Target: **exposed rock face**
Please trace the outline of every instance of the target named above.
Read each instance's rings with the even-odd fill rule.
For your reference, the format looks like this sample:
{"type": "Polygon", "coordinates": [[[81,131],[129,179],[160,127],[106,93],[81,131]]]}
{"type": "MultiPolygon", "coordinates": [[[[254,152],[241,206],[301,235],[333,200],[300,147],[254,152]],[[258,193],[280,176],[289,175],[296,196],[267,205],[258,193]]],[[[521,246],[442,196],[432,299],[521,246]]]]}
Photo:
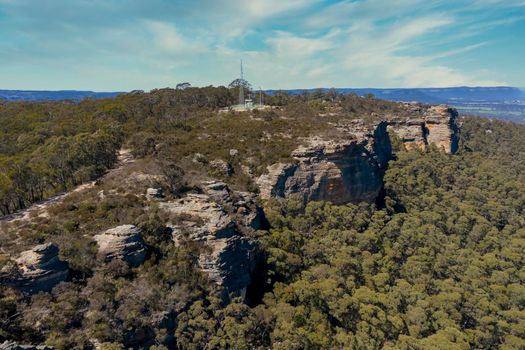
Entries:
{"type": "Polygon", "coordinates": [[[49,291],[57,284],[67,279],[69,272],[69,268],[68,263],[60,260],[58,256],[59,250],[57,246],[51,243],[36,245],[33,249],[22,252],[16,262],[17,266],[16,271],[11,272],[8,276],[4,276],[2,279],[5,283],[25,292],[30,293],[36,293],[42,291],[49,291]]]}
{"type": "Polygon", "coordinates": [[[268,167],[268,173],[261,176],[257,181],[262,198],[277,197],[288,197],[293,194],[300,194],[305,201],[314,200],[324,200],[336,203],[343,203],[365,201],[371,202],[375,201],[382,186],[382,180],[386,164],[391,156],[391,148],[386,129],[386,123],[380,123],[374,127],[368,127],[356,123],[339,127],[345,134],[345,138],[337,141],[314,138],[307,140],[305,145],[301,146],[292,153],[295,163],[285,164],[278,163],[268,167]]]}
{"type": "Polygon", "coordinates": [[[455,109],[444,106],[423,107],[419,104],[405,104],[412,116],[404,118],[392,116],[374,126],[368,127],[357,121],[337,126],[344,136],[339,139],[326,140],[318,138],[309,139],[292,153],[293,163],[277,163],[268,167],[268,173],[261,176],[256,180],[262,198],[279,197],[286,198],[296,193],[305,200],[324,200],[338,204],[363,201],[372,202],[376,201],[383,185],[383,176],[389,160],[393,158],[387,127],[396,133],[407,148],[425,148],[431,143],[448,153],[455,153],[458,147],[459,129],[456,119],[458,114],[455,109]]]}
{"type": "Polygon", "coordinates": [[[457,123],[458,113],[456,109],[443,105],[424,108],[417,104],[407,104],[415,115],[408,118],[400,118],[394,117],[388,121],[389,128],[395,132],[404,144],[406,148],[411,149],[415,148],[424,149],[429,145],[433,144],[447,153],[453,154],[458,150],[459,136],[459,127],[457,123]]]}
{"type": "Polygon", "coordinates": [[[459,128],[457,121],[458,113],[456,109],[445,106],[434,106],[429,108],[425,114],[426,127],[427,133],[427,140],[429,144],[435,144],[439,148],[445,150],[445,152],[453,154],[458,150],[459,138],[459,128]]]}
{"type": "Polygon", "coordinates": [[[122,225],[108,230],[101,234],[94,236],[94,239],[99,246],[99,254],[107,261],[114,259],[122,259],[132,266],[139,266],[145,259],[147,254],[147,250],[141,235],[141,231],[133,225],[122,225]]]}
{"type": "Polygon", "coordinates": [[[34,345],[21,345],[15,342],[7,341],[3,342],[5,343],[0,344],[0,350],[52,350],[55,348],[49,346],[41,345],[36,346],[34,345]]]}
{"type": "Polygon", "coordinates": [[[221,287],[226,298],[231,295],[245,297],[247,289],[253,282],[254,275],[261,256],[260,250],[256,240],[245,233],[261,228],[261,211],[255,204],[252,194],[231,191],[223,182],[214,181],[203,184],[203,194],[189,194],[185,197],[177,201],[160,203],[160,207],[174,215],[178,219],[169,225],[173,230],[173,237],[176,242],[185,231],[191,239],[203,242],[212,249],[201,254],[199,258],[199,263],[203,271],[207,273],[211,281],[221,287]]]}

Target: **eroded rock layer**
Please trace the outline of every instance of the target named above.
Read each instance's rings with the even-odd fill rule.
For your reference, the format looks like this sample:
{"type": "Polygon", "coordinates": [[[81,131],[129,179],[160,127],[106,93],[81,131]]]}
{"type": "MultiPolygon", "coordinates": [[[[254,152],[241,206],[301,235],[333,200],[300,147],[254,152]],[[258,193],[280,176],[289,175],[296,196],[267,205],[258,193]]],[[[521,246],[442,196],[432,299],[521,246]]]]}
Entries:
{"type": "Polygon", "coordinates": [[[53,349],[55,348],[44,345],[22,345],[17,343],[13,341],[7,341],[7,340],[1,344],[0,345],[0,350],[55,350],[53,349]]]}
{"type": "Polygon", "coordinates": [[[232,192],[223,182],[212,181],[203,184],[203,194],[189,194],[185,197],[176,201],[160,203],[160,208],[172,214],[173,220],[169,225],[173,230],[173,237],[175,241],[179,240],[183,234],[187,234],[191,239],[203,242],[208,248],[199,256],[199,264],[203,271],[207,273],[211,281],[221,287],[225,297],[234,296],[246,296],[247,288],[253,283],[254,275],[261,257],[260,250],[256,240],[246,233],[261,228],[261,211],[256,205],[252,194],[241,192],[232,192]]]}
{"type": "Polygon", "coordinates": [[[8,274],[2,277],[2,282],[28,293],[36,293],[42,291],[49,291],[57,284],[67,279],[69,272],[69,268],[68,263],[60,260],[58,256],[59,250],[57,246],[51,243],[48,243],[35,246],[32,250],[22,252],[16,260],[16,268],[8,274]]]}
{"type": "Polygon", "coordinates": [[[122,225],[108,230],[101,234],[94,236],[94,239],[97,243],[99,247],[99,254],[104,260],[109,261],[115,259],[120,259],[127,262],[130,266],[139,266],[145,259],[147,254],[147,250],[141,235],[140,229],[132,225],[122,225]]]}
{"type": "Polygon", "coordinates": [[[455,153],[458,147],[459,129],[456,119],[458,114],[455,109],[444,106],[425,107],[419,104],[405,104],[411,115],[403,118],[392,116],[369,127],[359,120],[336,126],[342,135],[335,138],[325,139],[317,137],[307,139],[292,154],[294,162],[273,164],[267,168],[268,172],[259,177],[256,181],[259,188],[261,197],[266,199],[271,197],[286,198],[296,194],[305,201],[316,200],[324,200],[339,204],[364,201],[375,202],[383,186],[383,177],[388,161],[394,157],[387,129],[396,133],[406,147],[423,149],[433,144],[448,153],[455,153]]]}
{"type": "Polygon", "coordinates": [[[382,186],[382,180],[385,167],[392,154],[385,123],[380,123],[371,127],[355,123],[351,125],[338,126],[344,133],[345,137],[338,140],[326,140],[319,138],[313,138],[306,140],[304,145],[296,149],[292,154],[295,162],[287,164],[278,163],[268,167],[268,173],[261,176],[257,181],[262,198],[279,197],[287,198],[296,193],[306,201],[315,200],[324,200],[336,203],[343,203],[365,201],[371,202],[375,201],[382,186]]]}
{"type": "Polygon", "coordinates": [[[407,108],[410,108],[413,115],[409,117],[403,118],[394,117],[388,121],[389,129],[395,132],[404,144],[407,149],[419,148],[424,150],[428,145],[433,144],[447,153],[453,154],[458,150],[459,136],[459,127],[457,123],[458,113],[456,109],[443,105],[426,108],[418,104],[407,104],[407,108]]]}

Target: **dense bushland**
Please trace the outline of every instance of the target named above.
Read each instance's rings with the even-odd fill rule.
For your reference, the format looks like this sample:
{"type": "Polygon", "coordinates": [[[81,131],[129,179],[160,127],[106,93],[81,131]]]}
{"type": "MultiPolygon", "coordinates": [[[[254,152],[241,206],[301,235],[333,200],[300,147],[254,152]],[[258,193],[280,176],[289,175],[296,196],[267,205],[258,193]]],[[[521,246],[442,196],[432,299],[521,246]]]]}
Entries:
{"type": "MultiPolygon", "coordinates": [[[[0,240],[0,268],[9,266],[7,255],[45,240],[59,244],[62,258],[68,260],[75,271],[72,281],[58,285],[53,291],[28,297],[6,287],[0,287],[0,342],[8,338],[27,343],[46,343],[59,349],[88,348],[98,342],[103,349],[141,348],[216,349],[521,349],[525,348],[525,181],[525,126],[474,118],[463,118],[462,145],[457,155],[447,155],[433,149],[424,152],[400,150],[385,175],[385,206],[380,208],[364,203],[338,206],[322,202],[303,203],[295,200],[271,200],[264,204],[272,229],[257,233],[266,255],[268,287],[260,305],[250,307],[237,299],[226,305],[221,302],[217,291],[198,268],[197,257],[203,246],[188,239],[175,244],[161,224],[167,221],[159,209],[116,179],[108,179],[101,185],[107,194],[102,199],[95,190],[73,195],[52,210],[50,218],[37,218],[29,225],[10,228],[0,240]],[[132,269],[115,261],[108,265],[96,259],[94,235],[112,226],[130,223],[141,227],[152,254],[142,266],[132,269]]],[[[78,105],[52,105],[56,108],[83,110],[95,120],[93,130],[80,122],[75,132],[45,137],[41,144],[26,147],[31,154],[42,146],[51,155],[73,149],[75,142],[95,148],[113,132],[123,141],[105,146],[113,152],[123,143],[142,159],[136,167],[175,169],[189,179],[209,172],[207,162],[196,164],[190,159],[198,152],[210,160],[220,156],[240,168],[242,160],[228,159],[228,149],[235,148],[257,160],[252,169],[287,156],[285,151],[294,147],[297,137],[316,131],[337,115],[320,120],[319,112],[348,113],[346,118],[355,118],[352,111],[397,110],[394,104],[351,96],[289,96],[277,94],[273,103],[283,105],[282,109],[248,119],[245,115],[219,115],[214,111],[230,101],[226,90],[213,90],[214,98],[204,95],[160,90],[149,94],[128,95],[109,101],[86,101],[78,105]],[[293,137],[264,138],[264,131],[276,136],[288,131],[293,137]],[[170,103],[171,99],[184,102],[184,108],[170,103]]],[[[67,174],[72,174],[88,164],[82,147],[71,153],[72,164],[82,164],[67,174]]],[[[4,157],[17,157],[24,153],[17,141],[9,141],[3,151],[4,157]]],[[[235,186],[247,186],[238,174],[229,179],[235,186]]],[[[43,172],[56,187],[63,186],[53,175],[43,172]]],[[[68,175],[65,187],[83,179],[68,175]]],[[[31,104],[20,108],[49,108],[31,104]]],[[[20,135],[33,132],[29,126],[20,135]]]]}

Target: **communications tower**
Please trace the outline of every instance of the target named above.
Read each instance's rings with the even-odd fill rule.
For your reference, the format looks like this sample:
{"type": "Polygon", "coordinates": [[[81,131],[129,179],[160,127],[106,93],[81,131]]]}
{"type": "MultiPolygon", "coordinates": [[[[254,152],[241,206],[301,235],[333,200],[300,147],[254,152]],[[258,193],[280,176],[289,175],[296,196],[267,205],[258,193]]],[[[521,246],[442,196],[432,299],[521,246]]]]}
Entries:
{"type": "Polygon", "coordinates": [[[243,66],[242,60],[241,58],[240,65],[240,76],[241,80],[239,86],[239,105],[243,106],[245,105],[244,88],[243,66]]]}

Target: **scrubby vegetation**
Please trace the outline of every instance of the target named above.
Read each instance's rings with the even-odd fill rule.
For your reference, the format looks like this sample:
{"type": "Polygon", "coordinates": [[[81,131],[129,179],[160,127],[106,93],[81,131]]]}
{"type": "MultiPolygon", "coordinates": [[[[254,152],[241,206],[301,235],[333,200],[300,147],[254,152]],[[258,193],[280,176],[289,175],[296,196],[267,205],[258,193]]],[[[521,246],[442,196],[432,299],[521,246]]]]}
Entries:
{"type": "MultiPolygon", "coordinates": [[[[36,218],[30,224],[6,225],[0,243],[0,267],[9,265],[8,256],[37,243],[51,241],[59,245],[61,257],[69,262],[75,273],[68,283],[61,283],[49,293],[40,293],[30,297],[0,285],[0,342],[6,339],[29,343],[45,343],[60,349],[89,348],[98,343],[101,349],[146,348],[217,349],[525,349],[525,181],[525,126],[474,118],[464,118],[460,151],[453,157],[433,149],[424,152],[399,150],[385,176],[385,207],[362,203],[337,206],[322,202],[303,203],[293,199],[264,202],[271,230],[258,232],[266,257],[267,291],[258,305],[245,305],[240,299],[223,304],[216,289],[199,269],[196,261],[203,245],[186,238],[175,244],[162,224],[166,219],[158,208],[119,176],[102,181],[96,189],[72,195],[53,209],[49,217],[36,218]],[[98,260],[92,236],[117,224],[139,225],[151,253],[144,265],[132,269],[117,261],[107,264],[98,260]]],[[[229,89],[187,89],[125,95],[109,100],[43,104],[7,103],[0,107],[1,164],[0,197],[6,213],[98,175],[114,165],[116,152],[122,145],[131,149],[137,159],[136,170],[147,174],[174,197],[191,188],[196,177],[221,177],[208,164],[215,159],[224,159],[234,167],[234,176],[223,178],[240,189],[250,189],[250,181],[242,177],[242,165],[259,174],[266,165],[287,158],[301,136],[330,131],[330,123],[358,117],[377,118],[383,113],[406,113],[398,104],[332,93],[291,97],[280,93],[265,99],[278,107],[270,112],[247,114],[217,114],[217,110],[234,101],[229,89]],[[35,176],[15,176],[15,164],[25,164],[35,176]],[[25,181],[34,178],[41,190],[33,199],[25,181]],[[231,156],[230,149],[237,149],[242,157],[231,156]],[[6,200],[21,195],[22,203],[6,200]]]]}
{"type": "MultiPolygon", "coordinates": [[[[334,92],[290,96],[282,93],[266,97],[266,101],[277,107],[273,110],[248,113],[218,113],[218,110],[234,103],[235,90],[223,88],[206,88],[168,89],[154,90],[149,93],[136,92],[109,99],[83,101],[79,103],[65,102],[13,102],[0,104],[0,213],[4,215],[27,207],[31,204],[71,188],[83,182],[97,178],[115,164],[117,151],[122,147],[131,148],[136,157],[145,157],[162,153],[178,161],[185,171],[196,167],[191,159],[195,153],[203,154],[203,165],[217,158],[231,161],[236,174],[229,181],[242,187],[249,186],[249,181],[241,175],[240,165],[250,167],[256,175],[264,172],[267,165],[287,158],[303,137],[331,129],[330,122],[364,116],[371,120],[379,118],[377,112],[406,112],[396,104],[371,98],[364,99],[354,95],[341,95],[334,92]],[[242,151],[243,159],[228,159],[230,148],[242,151]]],[[[199,172],[212,169],[197,166],[199,172]]]]}

